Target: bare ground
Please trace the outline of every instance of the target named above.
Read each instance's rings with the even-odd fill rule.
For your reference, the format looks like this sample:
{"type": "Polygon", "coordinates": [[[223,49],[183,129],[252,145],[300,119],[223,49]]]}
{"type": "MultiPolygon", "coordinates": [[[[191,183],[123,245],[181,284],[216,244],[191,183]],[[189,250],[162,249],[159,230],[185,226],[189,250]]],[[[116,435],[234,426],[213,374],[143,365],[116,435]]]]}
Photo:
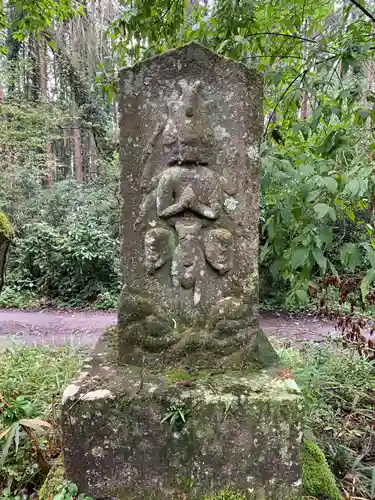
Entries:
{"type": "MultiPolygon", "coordinates": [[[[52,345],[71,344],[82,347],[92,345],[107,327],[116,324],[116,314],[103,312],[43,311],[0,310],[0,345],[4,346],[12,339],[30,345],[52,345]]],[[[323,318],[310,315],[294,315],[286,313],[263,313],[261,317],[261,326],[269,337],[285,339],[294,344],[305,340],[322,341],[334,332],[334,323],[323,318]]]]}

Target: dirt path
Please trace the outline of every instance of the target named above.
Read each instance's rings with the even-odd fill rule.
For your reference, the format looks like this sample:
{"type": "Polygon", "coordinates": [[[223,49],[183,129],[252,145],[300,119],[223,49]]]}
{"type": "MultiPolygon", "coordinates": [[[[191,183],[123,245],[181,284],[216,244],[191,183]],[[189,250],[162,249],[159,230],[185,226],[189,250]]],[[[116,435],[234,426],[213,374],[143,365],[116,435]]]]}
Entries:
{"type": "MultiPolygon", "coordinates": [[[[110,325],[116,324],[116,314],[112,313],[98,312],[25,311],[11,310],[0,310],[0,345],[4,345],[12,338],[23,343],[34,345],[44,344],[48,345],[71,344],[78,346],[92,345],[103,331],[110,325]]],[[[285,313],[266,313],[261,315],[261,326],[270,337],[277,337],[290,340],[293,344],[305,340],[323,341],[334,329],[333,322],[312,316],[298,316],[285,313]]]]}

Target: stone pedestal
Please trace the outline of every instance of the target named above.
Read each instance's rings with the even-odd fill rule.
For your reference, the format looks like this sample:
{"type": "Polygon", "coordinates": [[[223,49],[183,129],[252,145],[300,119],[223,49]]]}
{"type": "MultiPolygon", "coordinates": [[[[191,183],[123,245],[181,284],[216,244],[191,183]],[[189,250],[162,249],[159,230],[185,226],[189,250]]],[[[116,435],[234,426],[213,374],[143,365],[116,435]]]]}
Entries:
{"type": "Polygon", "coordinates": [[[99,344],[94,355],[74,383],[65,390],[63,409],[64,459],[66,474],[83,491],[96,498],[114,498],[118,500],[153,499],[202,499],[228,488],[257,499],[277,499],[298,498],[301,485],[300,457],[302,401],[294,380],[284,378],[283,373],[273,369],[251,372],[233,372],[225,373],[204,371],[196,372],[182,368],[167,370],[159,373],[137,367],[121,366],[115,363],[107,340],[99,344]]]}

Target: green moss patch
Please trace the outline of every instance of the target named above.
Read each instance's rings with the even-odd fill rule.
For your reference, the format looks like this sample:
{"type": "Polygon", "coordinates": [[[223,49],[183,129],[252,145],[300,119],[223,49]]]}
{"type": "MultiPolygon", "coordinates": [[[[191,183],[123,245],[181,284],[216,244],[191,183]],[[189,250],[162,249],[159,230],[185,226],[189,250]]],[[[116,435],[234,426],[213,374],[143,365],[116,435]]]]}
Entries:
{"type": "Polygon", "coordinates": [[[306,440],[305,439],[303,447],[303,456],[302,477],[304,493],[307,495],[318,498],[324,495],[331,500],[341,500],[342,497],[336,484],[335,479],[329,467],[323,452],[316,443],[306,440]]]}
{"type": "Polygon", "coordinates": [[[4,212],[0,210],[0,236],[3,236],[8,239],[11,239],[13,235],[13,230],[11,225],[9,221],[4,212]]]}
{"type": "Polygon", "coordinates": [[[206,371],[202,371],[192,370],[182,368],[180,369],[169,370],[165,372],[165,376],[168,382],[173,383],[188,381],[195,381],[199,379],[206,378],[210,377],[210,372],[206,371]]]}
{"type": "Polygon", "coordinates": [[[64,478],[64,469],[62,459],[60,455],[50,470],[45,481],[40,490],[38,496],[38,500],[52,500],[57,493],[61,485],[64,478]]]}

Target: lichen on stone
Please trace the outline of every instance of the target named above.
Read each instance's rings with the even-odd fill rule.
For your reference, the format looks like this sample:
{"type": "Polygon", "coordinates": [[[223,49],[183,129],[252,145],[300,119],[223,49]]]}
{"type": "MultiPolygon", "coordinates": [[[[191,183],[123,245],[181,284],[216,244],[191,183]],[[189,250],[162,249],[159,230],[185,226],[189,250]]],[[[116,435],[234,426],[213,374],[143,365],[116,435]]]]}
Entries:
{"type": "Polygon", "coordinates": [[[336,484],[334,476],[329,467],[323,452],[315,442],[305,440],[303,444],[303,455],[302,478],[304,493],[307,495],[318,498],[324,495],[331,500],[341,500],[342,497],[336,484]]]}

